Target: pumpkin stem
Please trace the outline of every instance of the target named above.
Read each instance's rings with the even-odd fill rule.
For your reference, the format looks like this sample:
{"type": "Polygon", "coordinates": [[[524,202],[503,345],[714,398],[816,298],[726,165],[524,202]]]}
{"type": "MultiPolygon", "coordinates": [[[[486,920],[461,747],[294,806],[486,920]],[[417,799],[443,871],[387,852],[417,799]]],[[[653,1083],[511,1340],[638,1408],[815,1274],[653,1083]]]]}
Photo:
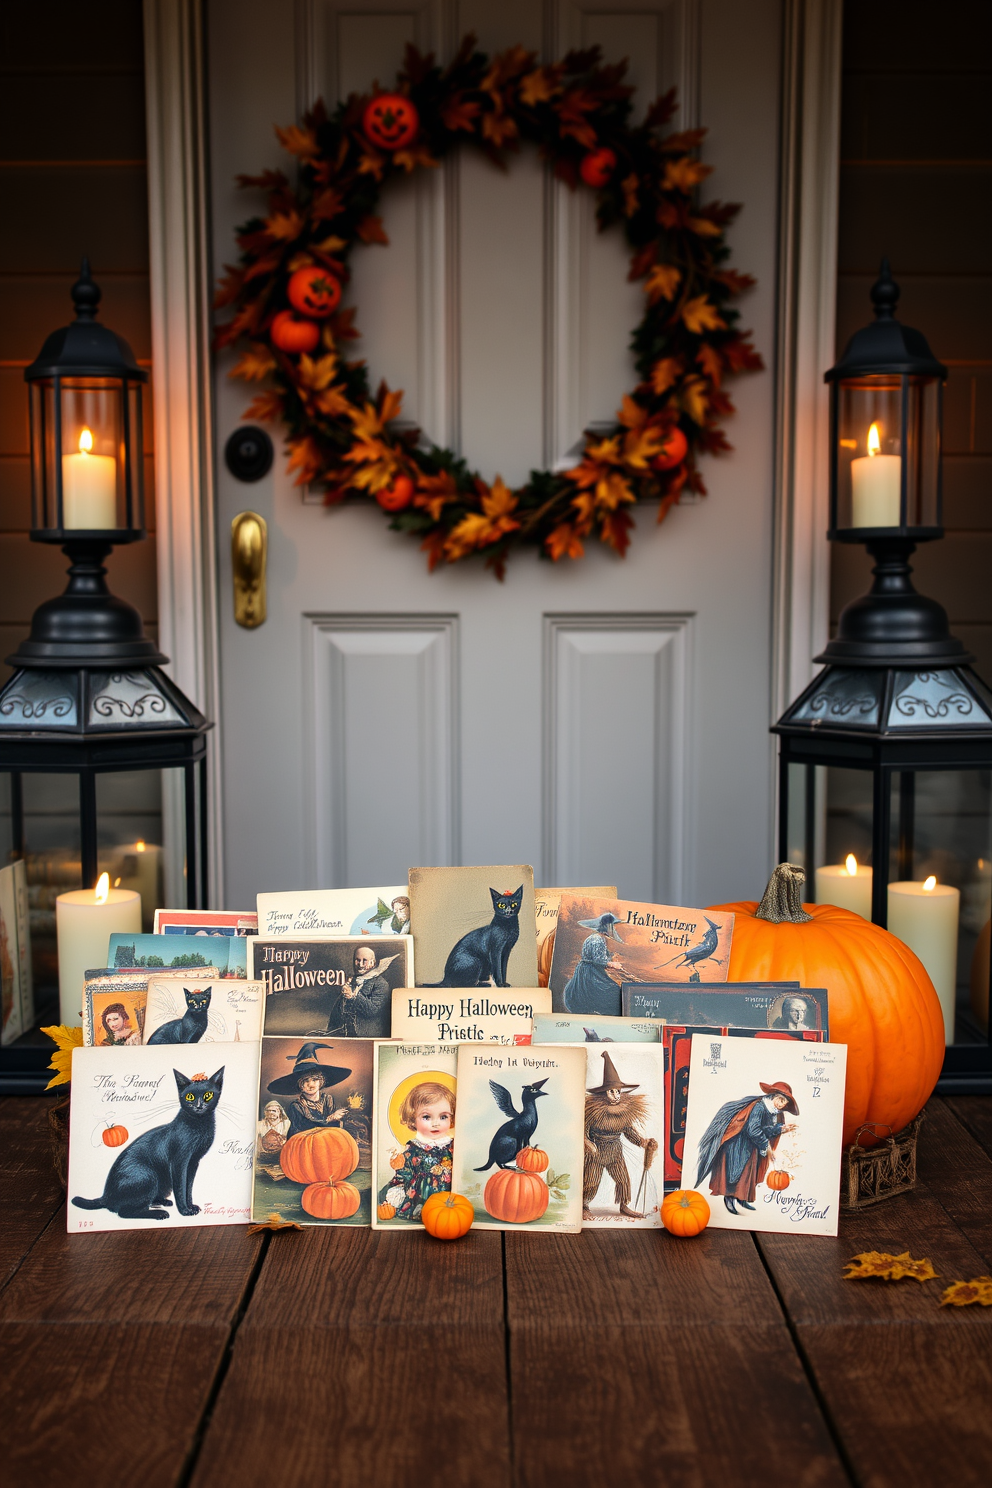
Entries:
{"type": "Polygon", "coordinates": [[[801,893],[806,877],[805,868],[789,863],[781,863],[773,870],[755,917],[774,924],[786,922],[797,924],[811,921],[813,917],[802,908],[801,893]]]}

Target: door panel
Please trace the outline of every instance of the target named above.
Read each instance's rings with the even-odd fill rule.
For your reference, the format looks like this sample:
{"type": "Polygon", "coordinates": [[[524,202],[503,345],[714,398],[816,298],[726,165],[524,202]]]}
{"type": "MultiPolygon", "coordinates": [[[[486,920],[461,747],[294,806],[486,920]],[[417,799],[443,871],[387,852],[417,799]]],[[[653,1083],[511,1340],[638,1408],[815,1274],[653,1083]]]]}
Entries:
{"type": "MultiPolygon", "coordinates": [[[[542,880],[616,881],[627,896],[703,902],[760,887],[770,851],[769,668],[772,386],[767,374],[734,389],[741,412],[728,431],[737,453],[705,468],[710,497],[674,510],[660,530],[646,509],[625,563],[598,548],[568,568],[518,555],[501,586],[478,565],[429,574],[414,542],[389,532],[376,510],[327,508],[292,485],[282,459],[249,493],[218,468],[219,552],[227,554],[230,518],[249,504],[269,522],[269,619],[250,633],[233,624],[229,568],[220,571],[227,902],[244,908],[258,890],[401,878],[412,862],[531,861],[542,880]]],[[[567,462],[587,425],[609,421],[634,378],[627,346],[642,305],[619,236],[596,234],[591,195],[568,193],[525,151],[506,174],[464,152],[388,192],[381,205],[390,244],[356,252],[351,290],[371,375],[405,391],[403,414],[491,478],[520,482],[531,468],[567,462]]],[[[766,356],[773,344],[779,5],[763,0],[742,8],[727,0],[579,4],[572,0],[425,0],[382,15],[375,0],[313,0],[290,11],[276,0],[209,0],[214,258],[218,267],[234,255],[233,228],[260,204],[232,187],[233,175],[286,164],[269,124],[289,122],[297,106],[393,78],[406,38],[447,57],[463,31],[474,28],[487,51],[520,42],[548,56],[601,40],[611,61],[631,53],[640,110],[648,96],[677,82],[694,110],[697,90],[714,129],[712,194],[749,204],[735,235],[735,262],[760,278],[744,312],[766,356]]],[[[217,450],[238,423],[250,391],[228,379],[229,356],[216,367],[217,450]]]]}

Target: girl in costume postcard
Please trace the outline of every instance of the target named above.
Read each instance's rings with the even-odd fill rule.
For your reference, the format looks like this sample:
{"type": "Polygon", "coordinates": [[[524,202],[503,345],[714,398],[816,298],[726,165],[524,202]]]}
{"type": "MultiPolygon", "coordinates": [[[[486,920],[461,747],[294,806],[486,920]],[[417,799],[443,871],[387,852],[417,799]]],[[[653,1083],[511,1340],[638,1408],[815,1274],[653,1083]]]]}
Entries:
{"type": "Polygon", "coordinates": [[[682,1177],[683,1187],[693,1186],[710,1200],[712,1227],[788,1233],[837,1235],[847,1045],[727,1037],[715,1031],[693,1034],[682,1177]]]}
{"type": "Polygon", "coordinates": [[[450,1045],[378,1043],[376,1049],[374,1108],[375,1112],[373,1164],[377,1200],[372,1221],[375,1228],[411,1229],[418,1226],[425,1201],[433,1194],[451,1190],[456,1102],[457,1047],[450,1045]]]}

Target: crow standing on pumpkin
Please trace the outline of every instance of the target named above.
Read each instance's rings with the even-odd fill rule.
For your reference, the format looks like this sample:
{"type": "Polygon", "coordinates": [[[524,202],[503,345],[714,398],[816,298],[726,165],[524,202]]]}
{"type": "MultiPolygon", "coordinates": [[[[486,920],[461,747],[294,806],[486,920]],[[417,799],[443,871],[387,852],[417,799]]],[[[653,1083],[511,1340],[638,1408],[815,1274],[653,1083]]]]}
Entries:
{"type": "Polygon", "coordinates": [[[663,965],[668,967],[674,960],[679,966],[690,965],[696,969],[700,963],[708,959],[714,959],[713,954],[719,944],[720,927],[704,915],[703,917],[710,928],[704,935],[701,941],[695,947],[691,947],[681,952],[663,965]]]}
{"type": "Polygon", "coordinates": [[[548,1082],[546,1077],[522,1088],[521,1094],[523,1111],[519,1113],[515,1109],[510,1093],[502,1086],[493,1080],[489,1081],[491,1091],[498,1107],[510,1119],[498,1128],[491,1141],[488,1162],[474,1171],[487,1171],[494,1163],[501,1168],[512,1167],[517,1154],[530,1143],[538,1122],[536,1099],[549,1093],[541,1088],[548,1082]]]}

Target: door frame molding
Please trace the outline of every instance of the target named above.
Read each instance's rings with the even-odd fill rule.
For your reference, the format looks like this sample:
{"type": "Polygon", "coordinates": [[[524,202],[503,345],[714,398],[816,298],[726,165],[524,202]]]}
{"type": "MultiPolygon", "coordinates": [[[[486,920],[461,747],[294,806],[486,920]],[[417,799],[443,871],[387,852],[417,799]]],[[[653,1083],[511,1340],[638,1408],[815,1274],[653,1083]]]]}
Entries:
{"type": "MultiPolygon", "coordinates": [[[[169,673],[215,724],[208,740],[208,905],[223,905],[223,816],[215,516],[212,374],[210,349],[212,280],[209,251],[208,179],[203,0],[144,0],[145,65],[157,551],[160,645],[171,658],[169,673]]],[[[168,840],[181,841],[173,818],[182,805],[168,791],[163,798],[163,829],[168,840]]]]}
{"type": "MultiPolygon", "coordinates": [[[[176,681],[218,723],[211,737],[209,903],[223,903],[223,804],[221,762],[216,517],[210,343],[211,276],[209,246],[204,9],[209,0],[144,0],[159,610],[160,637],[176,681]]],[[[772,709],[775,718],[813,675],[812,656],[827,639],[829,607],[829,550],[826,543],[828,406],[821,375],[833,360],[836,290],[842,7],[833,0],[784,0],[778,261],[772,629],[772,709]]]]}

